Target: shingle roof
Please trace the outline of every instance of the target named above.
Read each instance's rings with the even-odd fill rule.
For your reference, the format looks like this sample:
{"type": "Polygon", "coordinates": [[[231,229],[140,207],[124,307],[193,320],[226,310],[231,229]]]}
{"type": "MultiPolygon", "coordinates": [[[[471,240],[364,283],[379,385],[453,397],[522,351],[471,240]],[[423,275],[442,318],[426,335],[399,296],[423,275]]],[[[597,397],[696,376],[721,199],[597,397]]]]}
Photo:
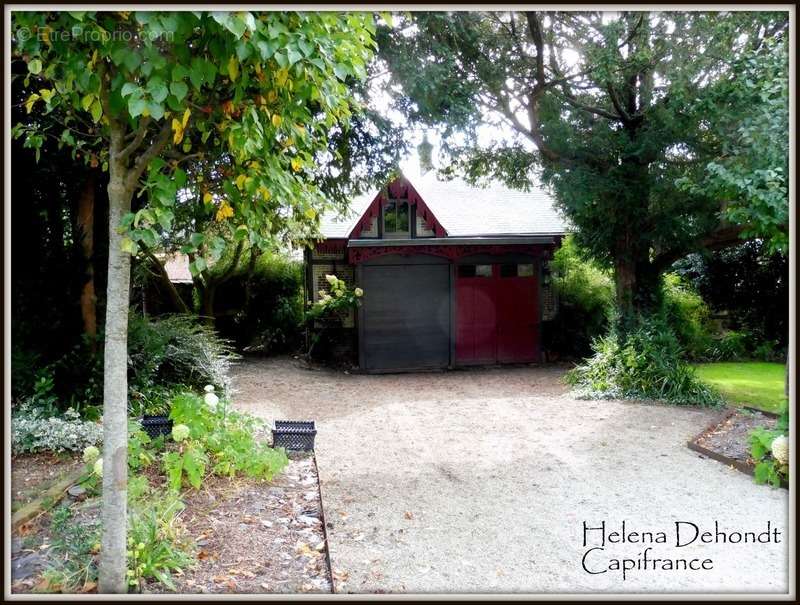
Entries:
{"type": "MultiPolygon", "coordinates": [[[[486,187],[474,187],[461,180],[439,181],[432,171],[421,177],[415,176],[409,180],[446,231],[449,237],[562,234],[568,230],[566,221],[556,209],[552,197],[541,187],[525,192],[510,189],[496,182],[490,184],[486,187]]],[[[378,193],[377,189],[352,200],[350,212],[346,217],[329,213],[321,216],[321,233],[328,238],[346,238],[360,217],[378,193]]]]}

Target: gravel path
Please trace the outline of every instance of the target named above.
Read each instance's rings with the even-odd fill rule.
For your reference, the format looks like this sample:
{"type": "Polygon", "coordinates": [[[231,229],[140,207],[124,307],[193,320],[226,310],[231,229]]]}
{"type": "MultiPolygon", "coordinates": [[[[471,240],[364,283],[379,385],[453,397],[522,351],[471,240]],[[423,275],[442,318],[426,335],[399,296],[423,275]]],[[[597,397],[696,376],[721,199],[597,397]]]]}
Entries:
{"type": "MultiPolygon", "coordinates": [[[[788,588],[788,492],[754,485],[751,478],[688,450],[686,441],[708,425],[716,414],[712,411],[609,401],[579,401],[568,395],[561,383],[563,369],[555,366],[481,369],[443,373],[369,376],[306,368],[297,360],[279,358],[244,362],[235,369],[236,406],[267,418],[315,419],[318,423],[317,454],[336,587],[339,592],[786,592],[788,588]],[[647,547],[649,559],[712,559],[712,569],[694,571],[654,569],[621,571],[591,574],[581,567],[585,551],[600,544],[600,531],[590,531],[584,547],[583,522],[594,528],[604,522],[608,533],[619,530],[623,520],[627,531],[665,532],[667,543],[608,543],[587,555],[587,566],[595,573],[612,566],[615,559],[636,559],[647,547]],[[675,548],[675,521],[693,522],[703,530],[743,531],[762,532],[768,522],[780,531],[780,544],[695,543],[675,548]]],[[[684,541],[691,526],[682,524],[684,541]]]]}

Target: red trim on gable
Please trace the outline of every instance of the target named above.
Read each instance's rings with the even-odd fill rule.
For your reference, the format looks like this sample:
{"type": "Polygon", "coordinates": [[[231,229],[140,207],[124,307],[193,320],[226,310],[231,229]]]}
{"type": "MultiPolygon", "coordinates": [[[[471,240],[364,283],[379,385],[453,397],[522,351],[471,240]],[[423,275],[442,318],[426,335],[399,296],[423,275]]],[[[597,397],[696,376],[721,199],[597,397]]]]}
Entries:
{"type": "MultiPolygon", "coordinates": [[[[392,199],[407,199],[410,206],[417,206],[417,216],[422,216],[426,223],[426,227],[434,232],[436,237],[447,237],[447,232],[438,221],[421,196],[405,177],[399,177],[387,185],[386,190],[392,199]]],[[[370,229],[373,218],[380,216],[380,208],[389,201],[381,190],[367,208],[348,236],[349,239],[359,238],[362,231],[370,229]]]]}

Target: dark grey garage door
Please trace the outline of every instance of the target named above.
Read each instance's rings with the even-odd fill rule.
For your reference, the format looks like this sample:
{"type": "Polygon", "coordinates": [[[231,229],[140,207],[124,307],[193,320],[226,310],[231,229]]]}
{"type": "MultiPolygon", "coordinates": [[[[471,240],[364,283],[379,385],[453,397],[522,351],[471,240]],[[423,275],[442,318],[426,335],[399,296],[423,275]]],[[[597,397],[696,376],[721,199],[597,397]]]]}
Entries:
{"type": "Polygon", "coordinates": [[[450,268],[448,264],[404,264],[400,265],[366,265],[362,267],[360,281],[365,292],[360,331],[362,368],[369,370],[405,370],[448,367],[450,359],[450,268]]]}

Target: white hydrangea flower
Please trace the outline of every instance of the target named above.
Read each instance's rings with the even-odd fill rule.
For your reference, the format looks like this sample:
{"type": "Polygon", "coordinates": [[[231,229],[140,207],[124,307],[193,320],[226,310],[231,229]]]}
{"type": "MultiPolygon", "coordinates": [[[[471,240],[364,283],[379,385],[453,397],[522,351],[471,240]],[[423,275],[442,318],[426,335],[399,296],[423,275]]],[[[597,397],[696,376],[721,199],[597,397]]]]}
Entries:
{"type": "Polygon", "coordinates": [[[334,293],[337,298],[339,298],[343,296],[344,295],[344,291],[341,289],[336,289],[334,293]]]}
{"type": "Polygon", "coordinates": [[[771,448],[772,454],[775,460],[782,464],[788,464],[789,460],[789,442],[787,437],[782,435],[776,438],[772,441],[771,448]]]}
{"type": "Polygon", "coordinates": [[[363,291],[362,289],[357,287],[357,288],[354,289],[354,293],[356,297],[362,297],[363,295],[363,291]]]}
{"type": "Polygon", "coordinates": [[[326,281],[333,287],[338,280],[338,279],[335,275],[327,274],[325,276],[326,281]]]}
{"type": "Polygon", "coordinates": [[[83,459],[85,463],[91,463],[99,458],[100,453],[98,448],[94,446],[87,446],[84,450],[83,455],[83,459]]]}
{"type": "Polygon", "coordinates": [[[103,460],[104,459],[100,458],[95,461],[93,468],[93,473],[99,477],[103,477],[103,460]]]}
{"type": "Polygon", "coordinates": [[[207,392],[204,397],[204,400],[207,406],[213,410],[211,411],[215,411],[217,406],[219,402],[219,398],[212,392],[207,392]]]}
{"type": "Polygon", "coordinates": [[[172,427],[172,436],[174,441],[179,442],[189,437],[190,429],[184,424],[178,424],[172,427]]]}
{"type": "Polygon", "coordinates": [[[214,386],[209,384],[204,387],[204,391],[207,393],[213,393],[215,389],[215,387],[214,386]]]}

